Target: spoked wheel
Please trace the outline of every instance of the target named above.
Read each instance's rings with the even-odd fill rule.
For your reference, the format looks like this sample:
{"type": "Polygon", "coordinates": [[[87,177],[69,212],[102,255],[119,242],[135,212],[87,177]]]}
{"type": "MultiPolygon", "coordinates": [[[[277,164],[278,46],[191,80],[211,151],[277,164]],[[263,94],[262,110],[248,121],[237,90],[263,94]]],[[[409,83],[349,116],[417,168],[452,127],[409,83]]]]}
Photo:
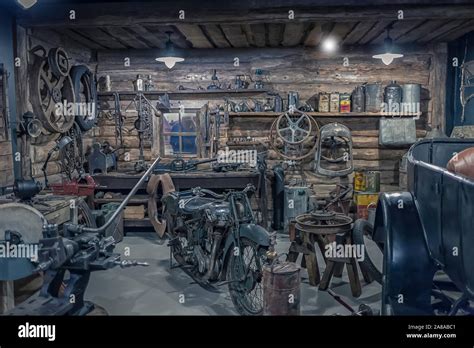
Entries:
{"type": "Polygon", "coordinates": [[[234,305],[239,314],[244,315],[261,315],[263,311],[263,293],[262,270],[265,259],[266,248],[259,247],[253,242],[243,237],[240,241],[240,248],[239,255],[231,254],[227,270],[227,279],[229,282],[229,290],[234,305]]]}

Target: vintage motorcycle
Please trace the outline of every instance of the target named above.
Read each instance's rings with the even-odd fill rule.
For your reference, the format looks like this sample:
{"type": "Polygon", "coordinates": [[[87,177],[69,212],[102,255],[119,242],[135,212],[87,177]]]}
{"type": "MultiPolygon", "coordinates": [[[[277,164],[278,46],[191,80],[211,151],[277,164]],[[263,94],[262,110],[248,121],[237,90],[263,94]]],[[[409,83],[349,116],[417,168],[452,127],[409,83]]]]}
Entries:
{"type": "Polygon", "coordinates": [[[206,189],[196,188],[190,190],[178,192],[171,192],[163,196],[163,216],[167,224],[167,231],[170,240],[168,244],[175,259],[183,269],[200,285],[209,291],[219,291],[218,287],[227,285],[234,305],[238,313],[242,315],[262,315],[263,305],[262,268],[266,260],[266,253],[270,245],[270,237],[268,232],[262,227],[256,224],[254,215],[249,201],[248,194],[256,189],[252,185],[248,185],[243,191],[231,191],[223,194],[219,194],[206,189]]]}

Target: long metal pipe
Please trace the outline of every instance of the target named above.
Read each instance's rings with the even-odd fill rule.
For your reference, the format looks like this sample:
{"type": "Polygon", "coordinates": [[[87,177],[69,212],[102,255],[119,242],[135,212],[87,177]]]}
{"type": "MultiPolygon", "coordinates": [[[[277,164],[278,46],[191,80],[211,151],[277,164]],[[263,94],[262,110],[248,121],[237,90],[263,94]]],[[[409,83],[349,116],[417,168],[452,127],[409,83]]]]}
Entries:
{"type": "Polygon", "coordinates": [[[80,225],[72,224],[67,225],[68,231],[75,232],[79,232],[100,233],[104,231],[108,228],[121,212],[125,208],[132,197],[138,190],[143,183],[152,172],[161,159],[159,155],[139,180],[129,193],[124,200],[105,224],[100,227],[96,228],[84,227],[80,225]]]}

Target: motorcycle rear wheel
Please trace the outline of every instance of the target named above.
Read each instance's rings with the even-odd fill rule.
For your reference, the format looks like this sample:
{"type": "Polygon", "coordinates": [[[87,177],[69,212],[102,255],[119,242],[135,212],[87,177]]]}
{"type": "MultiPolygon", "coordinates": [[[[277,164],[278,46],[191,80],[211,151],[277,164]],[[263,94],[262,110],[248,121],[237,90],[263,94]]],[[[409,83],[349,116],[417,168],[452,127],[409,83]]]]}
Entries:
{"type": "Polygon", "coordinates": [[[227,280],[230,281],[229,286],[229,290],[233,304],[240,315],[261,315],[263,311],[263,292],[262,269],[266,255],[267,248],[259,246],[251,240],[244,238],[240,238],[240,246],[239,255],[235,255],[233,250],[227,266],[227,280]]]}

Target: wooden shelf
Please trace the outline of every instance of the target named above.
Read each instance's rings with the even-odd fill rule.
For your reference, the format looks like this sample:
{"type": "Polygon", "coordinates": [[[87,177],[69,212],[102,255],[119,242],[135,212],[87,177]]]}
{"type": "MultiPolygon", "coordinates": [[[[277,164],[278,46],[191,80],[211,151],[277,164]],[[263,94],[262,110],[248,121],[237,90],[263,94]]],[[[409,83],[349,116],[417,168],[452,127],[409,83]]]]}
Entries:
{"type": "MultiPolygon", "coordinates": [[[[236,89],[234,90],[222,89],[216,90],[181,90],[164,92],[166,91],[144,91],[143,93],[147,98],[152,99],[157,98],[165,94],[168,94],[171,100],[187,99],[215,98],[232,97],[244,97],[267,93],[269,91],[265,89],[236,89]]],[[[113,92],[99,92],[98,97],[103,100],[114,100],[114,93],[118,93],[121,100],[133,100],[137,94],[137,92],[131,91],[117,91],[113,92]]]]}
{"type": "MultiPolygon", "coordinates": [[[[377,113],[361,112],[339,113],[315,112],[306,112],[307,115],[317,117],[338,117],[342,118],[361,117],[392,117],[393,115],[386,113],[377,113]]],[[[283,112],[230,112],[229,115],[231,117],[275,117],[280,116],[283,112]]],[[[421,115],[414,113],[408,113],[406,114],[393,116],[396,117],[415,117],[421,115]]]]}

